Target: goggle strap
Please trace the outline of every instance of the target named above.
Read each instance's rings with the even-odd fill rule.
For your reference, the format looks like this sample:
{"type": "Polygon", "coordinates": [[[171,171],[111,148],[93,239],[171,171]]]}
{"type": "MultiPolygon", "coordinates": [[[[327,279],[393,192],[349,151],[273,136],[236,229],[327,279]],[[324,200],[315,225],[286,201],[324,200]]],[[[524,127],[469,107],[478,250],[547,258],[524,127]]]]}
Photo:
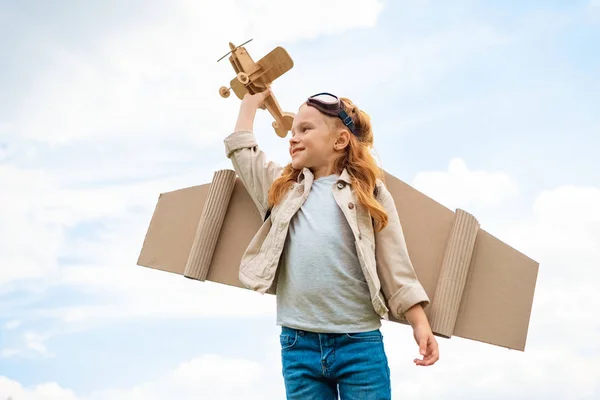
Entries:
{"type": "Polygon", "coordinates": [[[343,110],[339,110],[339,116],[342,120],[345,125],[346,126],[350,129],[353,134],[355,129],[354,124],[350,116],[343,110]]]}
{"type": "MultiPolygon", "coordinates": [[[[352,133],[355,134],[355,125],[351,118],[343,109],[341,100],[336,96],[330,93],[326,92],[322,92],[309,97],[309,103],[317,102],[321,107],[316,106],[323,111],[330,106],[336,105],[339,109],[337,113],[338,117],[342,120],[345,126],[349,128],[352,133]],[[319,99],[320,96],[327,96],[336,100],[333,102],[329,102],[319,99]]],[[[330,107],[327,113],[335,112],[330,107]]]]}

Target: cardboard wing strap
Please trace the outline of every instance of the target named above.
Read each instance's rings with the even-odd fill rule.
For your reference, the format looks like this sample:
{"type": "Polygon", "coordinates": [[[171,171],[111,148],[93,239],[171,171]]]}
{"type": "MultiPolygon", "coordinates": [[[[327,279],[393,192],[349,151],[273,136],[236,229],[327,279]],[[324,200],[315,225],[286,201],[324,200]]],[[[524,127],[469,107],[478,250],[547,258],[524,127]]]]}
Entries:
{"type": "MultiPolygon", "coordinates": [[[[442,337],[457,336],[513,349],[524,350],[539,264],[480,228],[478,221],[464,210],[451,211],[392,175],[385,173],[385,183],[393,197],[401,221],[411,260],[420,281],[432,302],[425,310],[435,334],[442,337]]],[[[248,245],[263,223],[255,204],[241,181],[232,170],[216,171],[211,183],[160,194],[146,234],[137,264],[143,266],[182,275],[189,278],[244,288],[238,277],[240,261],[248,245]]],[[[408,322],[390,317],[391,321],[405,324],[408,322]]]]}
{"type": "Polygon", "coordinates": [[[183,275],[188,278],[205,281],[209,271],[213,255],[219,236],[233,190],[236,177],[235,171],[231,170],[221,170],[215,172],[200,218],[192,245],[183,275]]]}
{"type": "Polygon", "coordinates": [[[456,213],[451,233],[447,245],[435,292],[435,297],[431,304],[429,318],[432,329],[437,334],[448,338],[452,336],[458,315],[459,307],[463,294],[479,227],[478,221],[471,215],[463,210],[458,209],[456,213]]]}

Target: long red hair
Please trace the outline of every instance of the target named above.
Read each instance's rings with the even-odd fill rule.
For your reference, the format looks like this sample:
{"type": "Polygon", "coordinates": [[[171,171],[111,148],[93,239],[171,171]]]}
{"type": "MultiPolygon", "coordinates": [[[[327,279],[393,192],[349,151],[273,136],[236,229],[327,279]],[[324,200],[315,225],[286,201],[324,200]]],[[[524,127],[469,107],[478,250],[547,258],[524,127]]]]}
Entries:
{"type": "MultiPolygon", "coordinates": [[[[387,225],[388,219],[387,214],[382,206],[376,199],[374,194],[377,178],[383,180],[384,176],[382,169],[378,165],[371,152],[373,145],[373,133],[369,115],[354,105],[350,99],[342,97],[345,107],[355,124],[357,135],[351,134],[349,144],[334,162],[335,173],[340,174],[345,168],[350,176],[353,188],[359,203],[367,209],[374,221],[376,232],[382,229],[387,225]]],[[[268,199],[269,207],[272,207],[280,202],[291,186],[297,179],[301,171],[293,168],[291,162],[284,167],[282,174],[273,182],[269,192],[268,199]]],[[[331,129],[346,129],[341,119],[322,114],[326,119],[331,129]]]]}

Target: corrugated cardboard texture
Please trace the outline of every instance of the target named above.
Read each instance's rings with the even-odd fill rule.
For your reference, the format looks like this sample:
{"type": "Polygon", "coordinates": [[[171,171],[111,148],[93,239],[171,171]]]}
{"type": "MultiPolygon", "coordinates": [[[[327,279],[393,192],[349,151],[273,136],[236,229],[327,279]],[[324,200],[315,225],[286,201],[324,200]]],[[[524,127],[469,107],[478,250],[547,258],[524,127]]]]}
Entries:
{"type": "Polygon", "coordinates": [[[222,170],[216,172],[206,198],[198,224],[197,229],[183,274],[186,277],[198,280],[204,281],[208,274],[219,235],[228,207],[235,183],[236,175],[234,170],[222,170]]]}
{"type": "MultiPolygon", "coordinates": [[[[453,212],[390,174],[386,174],[386,185],[394,197],[412,261],[419,279],[432,301],[426,310],[435,334],[444,337],[456,336],[524,351],[539,264],[478,227],[478,223],[473,216],[461,210],[453,212]]],[[[138,261],[139,265],[183,275],[190,255],[211,184],[206,184],[161,194],[149,226],[138,261]]],[[[207,280],[243,288],[238,279],[238,267],[245,249],[262,223],[259,213],[242,183],[236,178],[206,278],[207,280]]],[[[213,195],[227,199],[226,188],[222,191],[213,189],[213,195]]]]}

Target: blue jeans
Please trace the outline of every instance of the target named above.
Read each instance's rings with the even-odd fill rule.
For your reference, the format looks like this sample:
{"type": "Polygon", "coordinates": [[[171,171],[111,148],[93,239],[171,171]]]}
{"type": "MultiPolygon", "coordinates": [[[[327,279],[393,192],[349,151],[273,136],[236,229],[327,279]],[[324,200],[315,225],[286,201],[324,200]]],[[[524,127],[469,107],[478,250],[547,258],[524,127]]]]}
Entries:
{"type": "Polygon", "coordinates": [[[342,400],[350,399],[381,400],[391,399],[390,371],[384,348],[382,335],[379,329],[368,332],[340,334],[317,333],[282,327],[280,338],[283,376],[288,400],[321,400],[338,399],[338,394],[342,400]]]}

